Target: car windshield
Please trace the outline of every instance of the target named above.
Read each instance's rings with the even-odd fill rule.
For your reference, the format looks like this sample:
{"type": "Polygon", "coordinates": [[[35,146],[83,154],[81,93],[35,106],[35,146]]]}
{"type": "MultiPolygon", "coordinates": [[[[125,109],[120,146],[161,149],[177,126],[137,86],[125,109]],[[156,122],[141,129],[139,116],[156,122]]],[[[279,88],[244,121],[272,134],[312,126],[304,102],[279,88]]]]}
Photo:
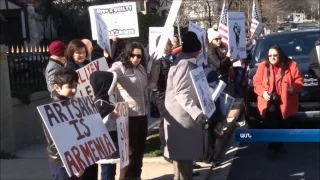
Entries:
{"type": "Polygon", "coordinates": [[[305,57],[302,59],[308,59],[308,56],[312,49],[313,48],[315,47],[315,43],[319,37],[320,35],[318,30],[317,32],[299,33],[290,34],[286,34],[282,36],[278,36],[270,38],[263,39],[259,39],[255,48],[254,57],[255,62],[260,62],[266,59],[266,57],[268,53],[269,48],[275,45],[277,45],[281,47],[286,55],[289,57],[305,57]]]}

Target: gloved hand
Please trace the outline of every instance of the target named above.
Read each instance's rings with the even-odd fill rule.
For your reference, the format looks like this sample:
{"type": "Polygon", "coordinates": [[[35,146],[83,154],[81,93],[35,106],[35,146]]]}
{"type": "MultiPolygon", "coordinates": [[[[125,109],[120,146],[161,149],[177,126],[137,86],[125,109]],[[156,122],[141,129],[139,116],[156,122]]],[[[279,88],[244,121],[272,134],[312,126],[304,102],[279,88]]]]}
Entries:
{"type": "Polygon", "coordinates": [[[206,123],[209,118],[204,114],[201,112],[198,116],[195,121],[198,123],[204,124],[205,123],[206,123]]]}

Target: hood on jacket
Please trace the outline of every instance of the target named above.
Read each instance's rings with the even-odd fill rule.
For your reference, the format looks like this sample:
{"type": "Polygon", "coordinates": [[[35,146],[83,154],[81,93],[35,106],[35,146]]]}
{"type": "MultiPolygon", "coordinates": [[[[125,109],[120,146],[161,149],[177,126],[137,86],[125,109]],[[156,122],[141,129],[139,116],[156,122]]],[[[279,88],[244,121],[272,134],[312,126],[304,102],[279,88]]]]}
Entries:
{"type": "Polygon", "coordinates": [[[110,103],[109,96],[112,95],[114,89],[117,83],[117,75],[115,72],[101,71],[96,71],[92,73],[90,77],[90,83],[92,87],[94,93],[95,99],[94,101],[101,99],[106,101],[110,103]]]}

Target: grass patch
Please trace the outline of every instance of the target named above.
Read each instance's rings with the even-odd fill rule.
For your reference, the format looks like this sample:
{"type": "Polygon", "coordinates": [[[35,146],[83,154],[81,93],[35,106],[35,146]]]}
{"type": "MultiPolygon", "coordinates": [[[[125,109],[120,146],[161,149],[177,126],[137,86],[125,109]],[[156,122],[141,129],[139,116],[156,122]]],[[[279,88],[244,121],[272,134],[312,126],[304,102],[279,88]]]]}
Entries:
{"type": "Polygon", "coordinates": [[[152,135],[147,138],[146,145],[144,153],[144,157],[157,157],[162,156],[162,152],[160,150],[160,139],[159,134],[154,134],[156,135],[152,135]]]}
{"type": "Polygon", "coordinates": [[[16,155],[2,151],[0,153],[0,159],[17,159],[18,157],[16,155]]]}

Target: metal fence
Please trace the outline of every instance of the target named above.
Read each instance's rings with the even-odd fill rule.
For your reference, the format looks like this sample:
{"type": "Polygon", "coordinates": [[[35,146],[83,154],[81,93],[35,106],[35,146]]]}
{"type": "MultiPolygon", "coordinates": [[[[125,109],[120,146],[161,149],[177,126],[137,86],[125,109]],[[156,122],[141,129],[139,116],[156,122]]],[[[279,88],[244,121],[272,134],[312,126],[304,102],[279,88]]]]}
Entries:
{"type": "Polygon", "coordinates": [[[9,69],[10,84],[12,93],[18,93],[22,91],[26,91],[30,93],[43,90],[46,90],[46,83],[44,73],[45,75],[45,69],[50,57],[48,47],[42,46],[29,47],[27,46],[10,46],[10,52],[7,52],[7,57],[8,61],[9,69]]]}

